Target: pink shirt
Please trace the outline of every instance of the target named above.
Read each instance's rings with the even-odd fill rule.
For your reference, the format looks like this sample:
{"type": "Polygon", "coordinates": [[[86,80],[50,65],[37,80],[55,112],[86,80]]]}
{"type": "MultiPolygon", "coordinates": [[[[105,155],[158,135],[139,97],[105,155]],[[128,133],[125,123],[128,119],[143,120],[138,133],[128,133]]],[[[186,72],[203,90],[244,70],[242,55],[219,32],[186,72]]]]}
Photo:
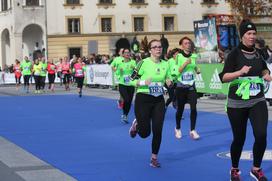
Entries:
{"type": "Polygon", "coordinates": [[[84,73],[83,66],[81,63],[76,63],[75,65],[74,63],[75,77],[84,77],[84,73]]]}

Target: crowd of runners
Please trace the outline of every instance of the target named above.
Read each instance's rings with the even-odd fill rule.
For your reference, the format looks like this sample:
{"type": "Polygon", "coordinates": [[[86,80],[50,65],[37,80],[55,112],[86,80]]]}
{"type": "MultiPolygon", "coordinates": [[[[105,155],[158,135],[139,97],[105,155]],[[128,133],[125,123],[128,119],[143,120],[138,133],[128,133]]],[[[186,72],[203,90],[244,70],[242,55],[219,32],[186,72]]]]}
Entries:
{"type": "MultiPolygon", "coordinates": [[[[134,60],[130,48],[120,48],[118,57],[117,55],[110,64],[118,84],[118,89],[120,94],[119,107],[123,110],[120,118],[123,123],[129,123],[129,120],[133,120],[129,132],[130,136],[134,138],[138,135],[142,138],[146,138],[152,134],[150,166],[157,168],[161,167],[158,157],[162,138],[162,134],[164,119],[167,108],[171,103],[176,110],[175,120],[177,125],[173,128],[173,134],[178,139],[182,139],[182,129],[181,122],[184,110],[185,104],[190,104],[190,120],[191,126],[189,132],[190,137],[194,140],[200,140],[200,133],[196,130],[197,114],[197,92],[195,84],[195,74],[199,74],[202,70],[197,67],[197,62],[198,56],[192,47],[192,40],[186,36],[180,39],[178,46],[170,51],[167,55],[163,55],[162,41],[154,39],[150,41],[148,45],[149,55],[139,61],[134,60]],[[129,119],[128,115],[130,111],[134,96],[135,94],[134,112],[135,118],[129,119]],[[170,98],[165,102],[164,95],[166,86],[170,98]]],[[[225,60],[224,69],[220,74],[220,78],[223,83],[230,82],[228,98],[226,108],[233,134],[233,141],[230,148],[232,161],[232,166],[230,170],[230,181],[241,181],[240,177],[239,162],[246,136],[246,130],[247,120],[249,119],[253,129],[255,140],[253,151],[253,164],[250,174],[255,180],[267,181],[267,180],[261,168],[261,163],[266,147],[266,143],[268,116],[266,101],[264,95],[264,80],[268,82],[272,80],[269,70],[258,49],[255,48],[256,35],[257,31],[255,25],[248,21],[243,21],[239,28],[241,39],[240,45],[231,51],[225,60]]],[[[83,84],[86,71],[86,67],[81,58],[77,58],[73,64],[65,57],[55,65],[52,59],[37,58],[33,63],[26,56],[22,62],[16,60],[14,68],[17,89],[19,89],[21,75],[24,80],[23,90],[28,94],[30,79],[33,77],[35,81],[35,93],[42,93],[45,89],[45,77],[48,76],[50,91],[54,92],[54,83],[56,74],[61,79],[61,83],[64,84],[65,90],[70,91],[70,83],[73,76],[77,84],[79,98],[81,97],[83,84]]]]}

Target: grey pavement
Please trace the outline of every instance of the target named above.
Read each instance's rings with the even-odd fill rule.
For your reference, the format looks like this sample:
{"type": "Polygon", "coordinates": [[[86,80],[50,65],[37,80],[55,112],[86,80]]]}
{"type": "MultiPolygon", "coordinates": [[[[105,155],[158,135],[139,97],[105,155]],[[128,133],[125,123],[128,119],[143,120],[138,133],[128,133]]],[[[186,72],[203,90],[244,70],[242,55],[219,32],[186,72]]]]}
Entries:
{"type": "MultiPolygon", "coordinates": [[[[49,164],[33,155],[20,147],[0,136],[0,181],[76,181],[76,179],[49,164]]],[[[203,111],[216,113],[221,114],[226,114],[224,109],[225,99],[221,97],[209,96],[204,96],[198,100],[198,103],[197,107],[199,111],[203,111]]],[[[100,88],[84,88],[83,92],[83,96],[94,96],[112,99],[118,99],[119,95],[118,91],[108,88],[104,89],[100,88]]],[[[29,94],[22,93],[21,91],[17,91],[14,86],[0,85],[0,96],[35,96],[32,90],[29,94]]],[[[54,93],[48,91],[42,94],[37,95],[56,95],[71,94],[76,94],[76,88],[72,87],[70,91],[64,91],[64,88],[58,85],[57,85],[54,93]]],[[[269,114],[269,120],[272,120],[272,107],[268,106],[269,114]]],[[[30,89],[33,90],[33,87],[30,89]]]]}

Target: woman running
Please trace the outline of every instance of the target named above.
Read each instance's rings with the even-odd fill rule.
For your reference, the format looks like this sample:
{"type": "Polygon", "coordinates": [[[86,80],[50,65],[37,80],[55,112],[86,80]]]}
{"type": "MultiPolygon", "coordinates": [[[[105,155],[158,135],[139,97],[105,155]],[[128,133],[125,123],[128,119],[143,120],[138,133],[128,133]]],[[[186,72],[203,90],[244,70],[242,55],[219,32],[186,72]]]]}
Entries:
{"type": "Polygon", "coordinates": [[[130,82],[130,76],[136,66],[136,64],[135,60],[132,60],[130,54],[130,50],[126,48],[122,51],[123,58],[122,62],[119,63],[117,70],[119,73],[119,92],[124,101],[123,108],[123,113],[121,117],[121,121],[125,122],[123,123],[128,123],[128,114],[130,110],[133,98],[135,87],[129,84],[130,82]]]}
{"type": "Polygon", "coordinates": [[[24,81],[24,91],[26,91],[26,93],[29,93],[29,84],[30,86],[29,82],[32,72],[31,73],[32,68],[32,64],[26,55],[25,57],[21,64],[20,65],[20,69],[21,69],[24,81]]]}
{"type": "Polygon", "coordinates": [[[261,168],[261,164],[267,143],[268,110],[264,94],[264,87],[263,80],[271,82],[272,78],[266,64],[258,50],[255,49],[256,33],[257,35],[256,27],[252,22],[243,20],[241,23],[239,29],[241,41],[237,48],[233,49],[228,56],[225,62],[223,70],[219,75],[222,82],[230,82],[227,104],[227,112],[233,135],[233,140],[230,148],[232,165],[230,180],[233,181],[241,181],[240,177],[239,162],[243,147],[246,138],[247,122],[249,120],[251,124],[255,141],[253,147],[253,165],[249,174],[257,181],[265,181],[269,180],[265,176],[261,168]]]}
{"type": "Polygon", "coordinates": [[[54,85],[56,73],[57,67],[53,62],[53,59],[49,58],[51,59],[48,59],[47,72],[48,72],[49,88],[53,93],[54,91],[54,85]]]}
{"type": "Polygon", "coordinates": [[[196,64],[197,55],[191,52],[191,41],[192,40],[187,37],[185,37],[180,40],[180,44],[182,47],[182,51],[177,56],[178,65],[179,69],[178,68],[179,73],[177,77],[176,94],[177,103],[176,120],[175,135],[178,140],[182,137],[181,126],[181,121],[184,110],[185,104],[188,103],[190,104],[190,109],[191,111],[190,116],[191,126],[190,133],[190,137],[195,140],[199,139],[200,137],[196,130],[195,129],[196,125],[197,113],[197,107],[196,109],[197,101],[197,94],[195,84],[195,78],[194,73],[200,73],[200,72],[197,67],[196,64]]]}
{"type": "Polygon", "coordinates": [[[21,83],[21,77],[22,75],[20,67],[20,62],[17,58],[15,61],[15,64],[13,70],[15,74],[16,89],[18,92],[19,88],[19,87],[21,83]]]}
{"type": "Polygon", "coordinates": [[[86,71],[86,67],[81,58],[80,57],[77,59],[77,63],[74,64],[73,69],[74,74],[77,84],[78,91],[79,95],[79,97],[82,97],[82,91],[84,79],[84,75],[86,71]]]}
{"type": "Polygon", "coordinates": [[[68,91],[70,90],[69,84],[70,86],[71,73],[70,66],[67,55],[65,58],[64,56],[63,62],[61,67],[63,78],[63,83],[65,86],[65,90],[68,91]]]}
{"type": "Polygon", "coordinates": [[[160,59],[162,52],[162,46],[160,40],[152,40],[149,44],[149,51],[151,55],[147,58],[141,61],[137,66],[135,71],[138,72],[131,75],[138,75],[135,77],[140,77],[139,80],[132,81],[137,87],[137,92],[135,100],[135,114],[136,118],[133,122],[131,127],[129,131],[131,137],[134,138],[137,134],[143,138],[147,138],[153,131],[152,146],[152,152],[151,157],[150,166],[157,168],[161,166],[157,158],[161,143],[162,135],[162,130],[164,121],[165,111],[164,91],[163,86],[165,81],[169,87],[172,82],[170,80],[170,75],[169,66],[167,62],[160,59]]]}
{"type": "Polygon", "coordinates": [[[39,59],[36,59],[34,62],[33,69],[32,67],[32,72],[34,76],[35,84],[35,93],[41,93],[42,80],[41,73],[42,69],[42,65],[40,63],[41,59],[39,62],[39,59]]]}
{"type": "Polygon", "coordinates": [[[176,48],[172,50],[170,54],[171,54],[170,57],[171,57],[168,61],[169,66],[171,75],[173,80],[173,85],[169,86],[171,87],[166,86],[169,97],[166,101],[166,108],[168,107],[171,102],[172,102],[174,108],[176,108],[176,97],[175,93],[177,78],[178,73],[179,75],[178,68],[177,54],[182,50],[178,48],[176,48]]]}

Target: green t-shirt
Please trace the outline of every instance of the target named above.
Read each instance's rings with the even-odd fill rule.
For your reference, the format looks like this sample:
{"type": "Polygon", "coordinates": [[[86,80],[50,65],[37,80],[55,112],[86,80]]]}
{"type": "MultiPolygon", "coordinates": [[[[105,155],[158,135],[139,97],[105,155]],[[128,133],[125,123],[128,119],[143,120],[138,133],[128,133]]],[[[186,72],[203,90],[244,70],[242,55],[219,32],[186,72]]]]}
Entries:
{"type": "Polygon", "coordinates": [[[177,81],[177,77],[179,74],[179,70],[178,72],[179,67],[178,65],[178,61],[173,58],[170,58],[168,61],[170,72],[172,78],[175,83],[177,81]]]}
{"type": "Polygon", "coordinates": [[[119,84],[126,85],[131,85],[129,84],[130,82],[130,77],[133,71],[136,66],[136,62],[135,60],[131,60],[127,62],[122,61],[119,63],[117,71],[119,71],[119,79],[118,77],[119,84]],[[121,70],[122,68],[122,72],[121,70]]]}
{"type": "Polygon", "coordinates": [[[47,73],[47,63],[43,63],[41,62],[39,63],[41,66],[41,71],[40,75],[43,77],[45,77],[47,73]]]}
{"type": "Polygon", "coordinates": [[[177,55],[178,65],[180,67],[186,62],[188,58],[192,59],[191,60],[191,63],[186,66],[181,73],[180,72],[177,76],[178,83],[179,82],[185,85],[193,85],[195,80],[195,72],[196,64],[197,54],[193,54],[189,57],[185,57],[181,54],[181,53],[177,55]]]}
{"type": "Polygon", "coordinates": [[[121,62],[122,62],[124,58],[121,56],[119,56],[115,58],[114,59],[111,64],[111,67],[113,67],[117,69],[114,73],[115,77],[116,75],[118,79],[119,78],[120,72],[118,71],[118,67],[121,62]]]}
{"type": "Polygon", "coordinates": [[[31,75],[31,72],[32,64],[29,60],[28,62],[24,60],[20,65],[20,67],[22,70],[22,74],[25,75],[31,75]]]}
{"type": "MultiPolygon", "coordinates": [[[[170,71],[168,63],[166,61],[162,60],[158,63],[155,63],[151,58],[147,58],[143,60],[141,61],[143,61],[141,66],[138,72],[139,76],[140,76],[140,80],[147,80],[151,79],[151,84],[147,86],[147,85],[137,87],[137,93],[144,93],[149,94],[155,96],[163,95],[164,91],[163,87],[165,82],[167,78],[171,79],[170,71]]],[[[136,85],[137,80],[132,82],[136,85]]]]}

